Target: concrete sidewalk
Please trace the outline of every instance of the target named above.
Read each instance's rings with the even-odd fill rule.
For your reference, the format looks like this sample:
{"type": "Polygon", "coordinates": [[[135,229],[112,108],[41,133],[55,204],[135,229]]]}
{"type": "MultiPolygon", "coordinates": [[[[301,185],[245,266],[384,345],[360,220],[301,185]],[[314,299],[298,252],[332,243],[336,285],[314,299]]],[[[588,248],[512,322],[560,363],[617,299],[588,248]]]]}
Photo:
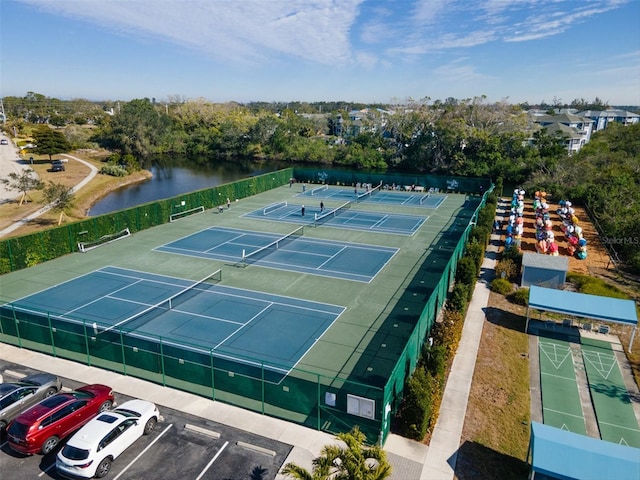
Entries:
{"type": "MultiPolygon", "coordinates": [[[[477,353],[482,333],[490,291],[490,283],[494,275],[494,270],[499,248],[500,236],[493,233],[482,264],[480,279],[476,284],[473,295],[466,314],[461,340],[454,358],[445,389],[439,414],[420,478],[422,480],[453,480],[457,458],[475,366],[477,353]]],[[[501,216],[502,212],[498,210],[497,214],[501,216]]]]}

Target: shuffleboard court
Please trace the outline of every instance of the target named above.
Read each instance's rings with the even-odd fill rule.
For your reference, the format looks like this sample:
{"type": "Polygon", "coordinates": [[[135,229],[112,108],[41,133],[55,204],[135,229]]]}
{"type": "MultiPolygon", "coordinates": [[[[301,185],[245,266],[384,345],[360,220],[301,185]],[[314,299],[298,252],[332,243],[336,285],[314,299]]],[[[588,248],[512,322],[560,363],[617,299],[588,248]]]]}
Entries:
{"type": "Polygon", "coordinates": [[[543,415],[544,424],[552,426],[576,433],[586,435],[586,427],[583,415],[574,367],[572,351],[569,342],[544,338],[539,338],[539,351],[543,415]]]}
{"type": "Polygon", "coordinates": [[[277,382],[292,369],[343,312],[344,307],[206,283],[195,283],[189,280],[113,267],[106,267],[0,307],[6,313],[23,319],[25,314],[32,320],[39,318],[44,326],[50,322],[59,328],[63,323],[80,324],[89,329],[98,341],[108,341],[110,334],[124,334],[158,341],[212,354],[221,362],[232,362],[239,364],[234,369],[250,376],[260,375],[252,371],[257,367],[266,367],[272,374],[268,380],[277,382]]]}
{"type": "Polygon", "coordinates": [[[617,361],[609,343],[592,339],[582,338],[582,353],[592,399],[602,439],[619,444],[640,448],[640,431],[628,391],[626,387],[617,361]]]}
{"type": "Polygon", "coordinates": [[[354,230],[362,230],[370,232],[411,236],[415,234],[429,217],[412,215],[407,215],[367,211],[352,209],[352,203],[348,202],[335,206],[321,209],[319,203],[313,205],[303,204],[294,204],[287,202],[279,202],[251,212],[243,216],[254,219],[275,221],[309,225],[324,226],[354,230]]]}
{"type": "Polygon", "coordinates": [[[397,252],[396,248],[314,239],[302,236],[302,232],[299,228],[289,236],[215,226],[154,249],[162,252],[185,255],[224,261],[239,264],[243,263],[265,267],[369,283],[385,266],[397,252]]]}

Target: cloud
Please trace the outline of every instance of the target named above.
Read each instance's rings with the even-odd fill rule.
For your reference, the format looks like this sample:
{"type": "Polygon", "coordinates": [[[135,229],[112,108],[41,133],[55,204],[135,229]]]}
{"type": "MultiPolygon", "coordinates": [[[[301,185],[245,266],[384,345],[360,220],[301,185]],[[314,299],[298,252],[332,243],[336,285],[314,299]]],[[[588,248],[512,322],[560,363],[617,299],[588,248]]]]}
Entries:
{"type": "Polygon", "coordinates": [[[115,31],[128,36],[148,36],[190,47],[214,58],[230,60],[240,63],[265,63],[274,57],[282,54],[304,60],[326,64],[346,62],[351,56],[349,37],[350,29],[358,14],[358,6],[363,0],[231,0],[109,0],[89,1],[67,0],[24,0],[24,2],[52,13],[90,21],[104,29],[115,31]]]}
{"type": "Polygon", "coordinates": [[[468,58],[461,58],[440,66],[432,71],[437,78],[449,84],[458,84],[456,83],[468,84],[472,82],[477,83],[483,82],[492,78],[491,76],[483,74],[477,72],[476,67],[467,63],[468,58]]]}

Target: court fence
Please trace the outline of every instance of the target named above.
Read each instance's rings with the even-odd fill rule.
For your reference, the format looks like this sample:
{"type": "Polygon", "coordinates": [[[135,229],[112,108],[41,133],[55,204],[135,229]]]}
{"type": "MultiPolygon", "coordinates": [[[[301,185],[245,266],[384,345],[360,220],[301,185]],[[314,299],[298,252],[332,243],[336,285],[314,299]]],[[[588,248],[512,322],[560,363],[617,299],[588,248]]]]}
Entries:
{"type": "Polygon", "coordinates": [[[297,182],[302,182],[312,184],[318,184],[341,185],[353,187],[359,184],[369,184],[375,187],[382,182],[382,189],[395,188],[404,190],[414,188],[429,190],[430,188],[437,189],[442,192],[470,193],[475,194],[487,191],[492,185],[491,180],[487,178],[452,176],[447,176],[428,174],[402,173],[398,172],[388,173],[382,173],[325,169],[303,168],[295,167],[294,176],[297,182]]]}
{"type": "Polygon", "coordinates": [[[227,199],[233,201],[251,196],[289,183],[293,173],[292,167],[282,170],[240,180],[226,184],[144,204],[134,207],[98,216],[29,234],[0,241],[0,274],[6,273],[22,269],[78,251],[78,245],[95,242],[100,239],[128,229],[133,233],[170,222],[170,220],[188,212],[200,211],[200,207],[207,209],[215,208],[227,203],[227,199]]]}
{"type": "MultiPolygon", "coordinates": [[[[370,441],[383,444],[390,431],[392,417],[399,405],[406,382],[415,369],[422,349],[453,284],[458,263],[462,257],[474,222],[470,220],[460,232],[453,232],[458,240],[418,318],[412,320],[413,326],[404,337],[400,338],[399,355],[384,359],[384,374],[371,381],[355,376],[345,378],[295,367],[293,369],[255,358],[230,358],[196,344],[185,343],[178,345],[174,342],[147,334],[143,336],[126,327],[110,328],[77,318],[72,321],[57,318],[54,312],[27,312],[12,308],[10,302],[0,299],[0,341],[9,344],[143,379],[333,434],[346,431],[357,424],[370,441]]],[[[292,174],[290,169],[183,196],[190,206],[196,201],[211,207],[219,203],[218,196],[234,198],[286,183],[292,174]]],[[[134,229],[167,222],[174,199],[119,212],[107,218],[95,218],[95,227],[117,231],[124,219],[132,217],[134,229]],[[145,213],[154,215],[152,219],[141,221],[145,213]]],[[[433,263],[427,259],[404,280],[406,287],[426,271],[433,275],[433,263]]],[[[489,186],[470,219],[477,217],[493,187],[489,186]]],[[[70,243],[75,240],[79,227],[63,229],[70,243]]]]}

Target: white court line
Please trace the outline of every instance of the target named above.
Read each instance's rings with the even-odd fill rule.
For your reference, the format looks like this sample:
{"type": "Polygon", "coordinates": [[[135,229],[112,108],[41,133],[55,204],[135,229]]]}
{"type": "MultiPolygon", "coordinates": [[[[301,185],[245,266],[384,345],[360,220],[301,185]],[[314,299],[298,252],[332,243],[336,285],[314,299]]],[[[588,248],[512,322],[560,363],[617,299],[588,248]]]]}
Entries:
{"type": "Polygon", "coordinates": [[[550,373],[545,372],[541,372],[541,375],[543,375],[552,377],[560,379],[565,380],[571,381],[573,383],[577,383],[576,378],[574,377],[565,377],[558,375],[550,373]]]}
{"type": "Polygon", "coordinates": [[[117,480],[121,476],[144,454],[174,425],[170,424],[141,452],[112,480],[117,480]]]}
{"type": "Polygon", "coordinates": [[[543,407],[543,411],[545,410],[551,412],[576,418],[583,419],[585,418],[581,415],[572,414],[567,412],[561,411],[543,407]]]}
{"type": "Polygon", "coordinates": [[[606,425],[621,429],[622,429],[634,432],[640,432],[640,429],[633,427],[627,427],[622,425],[609,423],[607,422],[602,421],[598,421],[598,424],[606,425]]]}
{"type": "Polygon", "coordinates": [[[228,446],[229,442],[227,441],[215,455],[212,459],[206,466],[195,480],[200,480],[212,465],[217,459],[227,446],[228,446]]]}
{"type": "Polygon", "coordinates": [[[347,247],[346,246],[331,256],[328,257],[327,260],[322,263],[316,267],[315,268],[316,270],[320,269],[329,262],[337,257],[337,255],[338,255],[347,249],[347,247]]]}
{"type": "Polygon", "coordinates": [[[250,319],[244,324],[238,328],[215,346],[214,345],[213,350],[216,350],[228,340],[250,323],[261,315],[272,307],[274,303],[270,303],[270,304],[266,306],[259,312],[250,319]]]}

